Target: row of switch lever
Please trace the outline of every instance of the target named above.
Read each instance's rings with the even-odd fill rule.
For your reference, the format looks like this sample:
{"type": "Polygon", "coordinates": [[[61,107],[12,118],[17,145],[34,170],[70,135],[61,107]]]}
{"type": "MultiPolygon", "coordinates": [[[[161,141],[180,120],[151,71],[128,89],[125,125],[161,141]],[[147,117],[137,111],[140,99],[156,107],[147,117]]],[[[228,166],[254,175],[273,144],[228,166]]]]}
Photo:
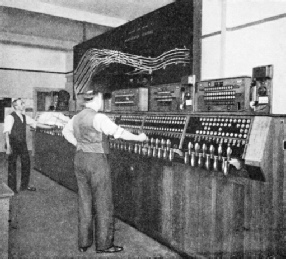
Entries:
{"type": "Polygon", "coordinates": [[[232,150],[229,146],[227,149],[227,156],[225,157],[222,156],[222,148],[220,144],[217,151],[218,155],[214,155],[214,147],[212,144],[209,149],[209,153],[207,153],[207,149],[205,143],[203,146],[201,151],[199,143],[195,143],[194,150],[191,141],[188,146],[188,151],[184,153],[178,151],[178,149],[171,148],[171,142],[168,138],[167,142],[163,139],[160,142],[158,138],[155,141],[152,137],[148,144],[143,145],[141,144],[134,144],[125,142],[110,142],[110,148],[124,150],[128,152],[150,157],[156,158],[160,158],[165,159],[171,162],[173,161],[175,153],[183,153],[181,154],[184,158],[184,163],[189,165],[193,167],[197,167],[204,168],[207,170],[218,171],[222,171],[224,175],[227,175],[229,170],[229,164],[231,157],[232,150]],[[161,146],[159,147],[159,141],[161,146]]]}
{"type": "Polygon", "coordinates": [[[229,167],[230,161],[228,157],[218,156],[212,156],[209,154],[197,153],[193,152],[192,151],[190,155],[189,152],[185,152],[184,155],[184,164],[188,164],[192,167],[197,167],[204,168],[209,171],[213,171],[215,172],[222,171],[224,175],[228,175],[229,171],[229,167]]]}
{"type": "MultiPolygon", "coordinates": [[[[206,142],[210,144],[226,144],[230,146],[235,146],[239,148],[241,146],[245,145],[246,143],[246,141],[244,140],[228,138],[217,137],[199,136],[189,134],[185,136],[194,140],[194,143],[206,142]]],[[[190,146],[190,141],[189,144],[190,146]]]]}
{"type": "MultiPolygon", "coordinates": [[[[210,155],[211,158],[213,158],[215,154],[216,153],[220,158],[222,155],[223,151],[222,147],[222,143],[219,143],[216,151],[213,144],[210,145],[208,149],[207,145],[204,143],[201,148],[200,143],[196,143],[194,144],[190,142],[188,144],[188,154],[191,155],[191,153],[195,153],[197,157],[200,154],[198,153],[202,153],[203,157],[207,156],[205,155],[210,155]],[[201,151],[203,152],[200,152],[201,151]]],[[[227,145],[226,154],[229,161],[230,159],[230,157],[232,153],[232,149],[230,145],[230,144],[227,145]]]]}
{"type": "MultiPolygon", "coordinates": [[[[184,163],[189,165],[192,167],[197,167],[204,168],[207,170],[211,170],[217,172],[222,171],[224,175],[227,175],[229,170],[229,161],[227,157],[217,156],[213,156],[213,157],[209,154],[203,155],[203,153],[197,153],[193,152],[192,151],[190,155],[189,152],[185,152],[184,157],[184,163]]],[[[140,144],[133,144],[135,145],[129,144],[129,145],[122,143],[112,143],[111,141],[110,146],[113,150],[113,148],[123,150],[140,155],[156,158],[161,158],[167,160],[171,162],[174,160],[174,154],[177,153],[177,150],[172,148],[159,148],[148,146],[144,146],[140,144]]]]}
{"type": "Polygon", "coordinates": [[[140,144],[136,143],[135,144],[119,142],[110,142],[110,148],[112,149],[116,149],[128,151],[128,152],[150,157],[168,159],[169,161],[173,161],[174,155],[174,149],[170,148],[171,142],[166,143],[166,147],[164,148],[158,148],[155,146],[152,147],[145,144],[145,145],[140,144]]]}
{"type": "Polygon", "coordinates": [[[146,126],[144,126],[144,130],[149,130],[164,131],[168,131],[177,132],[181,132],[184,130],[180,128],[176,128],[162,127],[146,126]]]}
{"type": "MultiPolygon", "coordinates": [[[[162,149],[167,148],[165,149],[170,149],[171,147],[171,141],[170,139],[164,140],[166,139],[161,139],[161,140],[157,138],[158,139],[150,138],[152,139],[147,139],[144,146],[147,147],[153,148],[154,147],[158,149],[160,144],[160,148],[162,149]]],[[[115,145],[115,149],[117,144],[117,148],[124,150],[128,150],[132,146],[134,145],[136,147],[137,145],[141,147],[144,145],[140,144],[135,144],[124,142],[120,141],[122,142],[114,141],[116,142],[110,142],[111,145],[115,145]],[[129,144],[129,148],[128,146],[129,144]]]]}

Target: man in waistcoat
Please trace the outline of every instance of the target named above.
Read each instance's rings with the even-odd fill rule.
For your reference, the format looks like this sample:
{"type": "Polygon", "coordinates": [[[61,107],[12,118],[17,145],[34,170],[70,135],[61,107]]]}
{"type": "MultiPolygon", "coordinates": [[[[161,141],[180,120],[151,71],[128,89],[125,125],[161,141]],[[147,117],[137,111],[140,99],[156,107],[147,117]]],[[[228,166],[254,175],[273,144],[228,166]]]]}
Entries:
{"type": "Polygon", "coordinates": [[[114,245],[114,219],[113,217],[114,209],[112,197],[112,188],[110,166],[108,160],[109,146],[107,136],[111,135],[115,138],[121,138],[125,140],[130,140],[143,142],[147,140],[147,136],[143,133],[135,135],[115,124],[105,114],[97,112],[101,109],[102,103],[102,99],[100,93],[93,91],[89,91],[85,98],[92,98],[85,104],[86,108],[76,115],[68,122],[63,130],[64,137],[71,143],[76,146],[76,151],[74,163],[76,176],[78,185],[78,222],[78,241],[79,251],[84,252],[93,244],[93,215],[92,210],[95,209],[96,249],[97,253],[111,253],[123,251],[123,247],[114,245]]]}
{"type": "Polygon", "coordinates": [[[37,122],[30,117],[23,114],[25,110],[25,106],[23,101],[19,98],[12,102],[12,105],[15,111],[6,117],[4,123],[4,129],[6,152],[8,156],[8,185],[13,192],[17,193],[17,176],[16,171],[17,159],[20,155],[21,163],[21,181],[20,190],[36,191],[36,188],[32,186],[29,186],[30,174],[30,159],[27,147],[26,136],[26,125],[29,125],[34,128],[39,127],[49,129],[54,128],[51,126],[45,125],[37,122]]]}

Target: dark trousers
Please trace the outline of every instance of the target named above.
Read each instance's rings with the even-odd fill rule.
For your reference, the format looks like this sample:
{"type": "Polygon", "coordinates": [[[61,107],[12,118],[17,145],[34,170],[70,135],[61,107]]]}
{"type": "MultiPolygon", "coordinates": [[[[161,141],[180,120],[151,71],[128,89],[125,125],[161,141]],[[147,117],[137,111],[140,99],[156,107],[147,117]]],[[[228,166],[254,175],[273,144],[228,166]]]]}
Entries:
{"type": "Polygon", "coordinates": [[[113,215],[114,209],[112,197],[112,188],[110,167],[107,158],[107,154],[85,153],[79,150],[75,156],[75,170],[78,186],[78,243],[79,247],[87,247],[92,245],[94,236],[96,243],[96,250],[103,250],[113,246],[114,236],[114,220],[113,215]],[[95,231],[93,231],[93,227],[95,227],[95,231]]]}
{"type": "Polygon", "coordinates": [[[11,189],[13,192],[17,193],[17,160],[18,156],[20,156],[21,162],[21,187],[20,187],[22,190],[27,189],[29,183],[30,177],[30,159],[26,143],[20,143],[22,144],[12,145],[12,152],[13,153],[8,156],[8,185],[11,189]]]}

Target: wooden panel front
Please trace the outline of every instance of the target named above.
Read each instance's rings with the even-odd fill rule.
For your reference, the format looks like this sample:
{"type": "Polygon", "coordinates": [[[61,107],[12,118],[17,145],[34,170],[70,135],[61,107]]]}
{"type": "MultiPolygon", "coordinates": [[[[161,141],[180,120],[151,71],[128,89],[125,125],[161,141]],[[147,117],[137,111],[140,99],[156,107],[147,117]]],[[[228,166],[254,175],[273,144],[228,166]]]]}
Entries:
{"type": "Polygon", "coordinates": [[[35,169],[39,171],[49,177],[53,180],[70,189],[77,192],[77,185],[76,178],[74,172],[74,162],[75,147],[71,144],[66,141],[62,136],[58,136],[45,133],[41,132],[35,132],[35,169]]]}
{"type": "MultiPolygon", "coordinates": [[[[273,118],[269,129],[263,154],[265,158],[261,164],[261,168],[267,177],[267,181],[258,181],[247,178],[231,176],[225,176],[219,172],[208,171],[204,169],[178,163],[171,163],[161,159],[148,157],[121,150],[112,149],[110,156],[110,161],[112,173],[114,201],[116,216],[120,218],[161,242],[188,256],[194,256],[198,258],[264,258],[285,255],[284,234],[283,186],[285,170],[284,165],[284,151],[282,147],[284,136],[284,121],[279,118],[273,118]]],[[[70,189],[76,190],[76,182],[73,170],[73,155],[74,149],[62,137],[36,132],[36,139],[35,166],[39,170],[70,189]]]]}
{"type": "Polygon", "coordinates": [[[151,236],[185,255],[204,258],[266,258],[283,253],[282,244],[283,238],[281,234],[283,227],[283,186],[284,172],[283,151],[281,147],[284,131],[284,125],[279,119],[273,119],[268,134],[265,139],[267,148],[263,152],[264,159],[260,165],[267,176],[267,181],[259,181],[248,178],[229,175],[225,176],[219,172],[208,171],[204,169],[178,163],[169,163],[161,159],[147,157],[125,151],[112,150],[112,171],[115,176],[115,186],[116,203],[121,204],[116,210],[116,215],[151,236]],[[133,171],[127,178],[128,171],[133,171]]]}

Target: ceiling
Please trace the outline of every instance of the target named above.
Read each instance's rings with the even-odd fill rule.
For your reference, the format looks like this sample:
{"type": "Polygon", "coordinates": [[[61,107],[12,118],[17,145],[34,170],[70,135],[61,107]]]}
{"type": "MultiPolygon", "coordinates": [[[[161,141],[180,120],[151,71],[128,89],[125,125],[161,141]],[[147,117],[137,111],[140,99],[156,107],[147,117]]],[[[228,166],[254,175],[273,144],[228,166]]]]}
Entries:
{"type": "Polygon", "coordinates": [[[112,28],[120,26],[126,23],[166,5],[179,0],[0,0],[0,22],[2,26],[0,26],[0,43],[18,44],[28,46],[34,46],[68,51],[72,51],[74,46],[85,40],[87,40],[97,36],[112,28]]]}
{"type": "Polygon", "coordinates": [[[47,14],[79,21],[84,21],[101,25],[113,27],[116,27],[152,11],[175,1],[176,0],[0,0],[0,3],[5,6],[17,8],[35,12],[47,14]]]}

